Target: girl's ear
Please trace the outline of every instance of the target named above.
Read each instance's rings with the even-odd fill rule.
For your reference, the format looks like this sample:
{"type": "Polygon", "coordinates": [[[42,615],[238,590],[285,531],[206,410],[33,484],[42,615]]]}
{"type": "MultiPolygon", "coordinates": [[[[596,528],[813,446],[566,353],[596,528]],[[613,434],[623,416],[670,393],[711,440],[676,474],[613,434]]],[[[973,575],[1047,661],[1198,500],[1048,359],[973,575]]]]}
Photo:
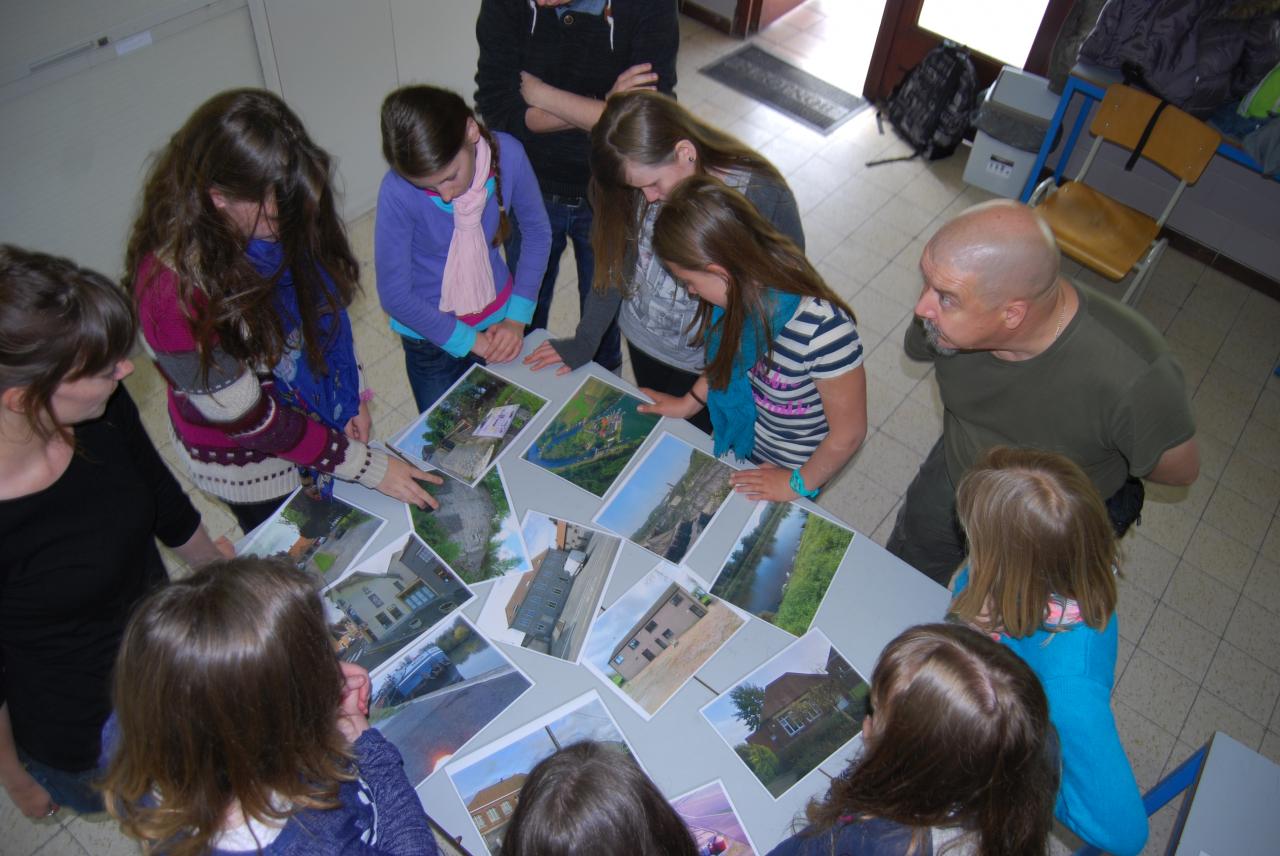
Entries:
{"type": "Polygon", "coordinates": [[[467,143],[474,144],[480,139],[480,130],[478,124],[474,118],[468,118],[466,121],[465,139],[467,143]]]}
{"type": "Polygon", "coordinates": [[[211,187],[208,191],[209,197],[214,207],[220,210],[226,209],[228,203],[228,199],[225,193],[219,189],[211,187]]]}
{"type": "Polygon", "coordinates": [[[726,268],[718,264],[713,263],[706,266],[706,271],[722,279],[728,285],[732,284],[732,279],[726,268]]]}
{"type": "Polygon", "coordinates": [[[0,406],[7,410],[20,415],[25,415],[27,411],[26,402],[26,387],[10,387],[0,392],[0,406]]]}
{"type": "Polygon", "coordinates": [[[679,139],[675,145],[674,152],[676,162],[682,162],[692,164],[696,164],[697,158],[697,150],[695,145],[689,139],[679,139]]]}

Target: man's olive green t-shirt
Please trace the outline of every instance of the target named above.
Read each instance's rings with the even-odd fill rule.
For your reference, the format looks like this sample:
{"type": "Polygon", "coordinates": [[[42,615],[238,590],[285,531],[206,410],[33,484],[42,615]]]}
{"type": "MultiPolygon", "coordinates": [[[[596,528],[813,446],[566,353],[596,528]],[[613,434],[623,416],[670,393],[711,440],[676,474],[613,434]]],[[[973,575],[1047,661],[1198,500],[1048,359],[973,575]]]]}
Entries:
{"type": "Polygon", "coordinates": [[[1144,476],[1153,470],[1163,452],[1192,438],[1195,428],[1182,371],[1160,333],[1133,309],[1084,286],[1075,286],[1080,299],[1077,313],[1053,344],[1038,356],[1022,361],[1004,361],[985,351],[961,352],[951,356],[938,355],[927,343],[919,322],[909,325],[904,346],[912,359],[933,360],[945,413],[943,438],[949,475],[956,483],[985,450],[999,444],[1061,452],[1083,468],[1105,499],[1115,493],[1130,474],[1144,476]]]}

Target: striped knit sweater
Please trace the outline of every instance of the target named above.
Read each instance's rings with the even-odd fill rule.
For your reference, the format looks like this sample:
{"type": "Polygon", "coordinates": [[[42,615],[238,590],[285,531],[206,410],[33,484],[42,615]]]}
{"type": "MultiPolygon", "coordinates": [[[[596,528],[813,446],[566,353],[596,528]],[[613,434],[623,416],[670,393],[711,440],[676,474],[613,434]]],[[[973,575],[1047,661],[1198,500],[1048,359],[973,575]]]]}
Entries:
{"type": "Polygon", "coordinates": [[[334,474],[338,478],[376,488],[389,466],[386,455],[325,426],[319,419],[283,401],[269,373],[262,376],[215,347],[207,374],[201,369],[199,347],[178,293],[178,276],[150,254],[142,263],[138,272],[140,325],[146,345],[168,385],[168,408],[177,450],[197,487],[231,503],[252,503],[283,497],[298,486],[298,466],[334,474]]]}

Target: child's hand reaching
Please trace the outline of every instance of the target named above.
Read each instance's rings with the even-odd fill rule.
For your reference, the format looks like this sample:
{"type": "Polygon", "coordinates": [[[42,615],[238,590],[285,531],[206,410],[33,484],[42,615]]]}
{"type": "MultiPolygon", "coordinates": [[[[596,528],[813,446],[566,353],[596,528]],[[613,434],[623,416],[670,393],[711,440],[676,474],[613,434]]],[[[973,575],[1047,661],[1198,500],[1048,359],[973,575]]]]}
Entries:
{"type": "Polygon", "coordinates": [[[747,499],[780,502],[791,501],[799,497],[790,487],[791,471],[781,468],[769,463],[763,463],[758,468],[736,472],[730,475],[730,482],[736,492],[743,494],[747,499]]]}
{"type": "Polygon", "coordinates": [[[337,724],[339,729],[348,740],[353,743],[370,727],[367,720],[371,690],[371,683],[367,670],[355,664],[339,661],[339,667],[345,682],[337,713],[337,724]]]}
{"type": "Polygon", "coordinates": [[[676,396],[642,387],[639,392],[652,399],[654,403],[638,405],[636,409],[642,413],[650,413],[680,419],[685,419],[699,412],[704,406],[691,394],[676,396]]]}

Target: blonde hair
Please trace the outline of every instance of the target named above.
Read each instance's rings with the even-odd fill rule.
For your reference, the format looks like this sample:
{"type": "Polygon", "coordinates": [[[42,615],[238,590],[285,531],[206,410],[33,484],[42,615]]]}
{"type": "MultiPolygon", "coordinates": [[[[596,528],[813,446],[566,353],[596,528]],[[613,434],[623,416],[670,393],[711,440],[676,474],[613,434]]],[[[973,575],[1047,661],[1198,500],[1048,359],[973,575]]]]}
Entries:
{"type": "Polygon", "coordinates": [[[983,455],[962,480],[957,491],[957,514],[969,541],[969,584],[952,603],[951,612],[963,620],[1016,637],[1026,637],[1041,627],[1049,599],[1054,595],[1076,600],[1085,624],[1102,631],[1116,608],[1117,592],[1113,569],[1117,560],[1117,543],[1102,499],[1085,473],[1074,463],[1058,453],[996,446],[983,455]]]}

